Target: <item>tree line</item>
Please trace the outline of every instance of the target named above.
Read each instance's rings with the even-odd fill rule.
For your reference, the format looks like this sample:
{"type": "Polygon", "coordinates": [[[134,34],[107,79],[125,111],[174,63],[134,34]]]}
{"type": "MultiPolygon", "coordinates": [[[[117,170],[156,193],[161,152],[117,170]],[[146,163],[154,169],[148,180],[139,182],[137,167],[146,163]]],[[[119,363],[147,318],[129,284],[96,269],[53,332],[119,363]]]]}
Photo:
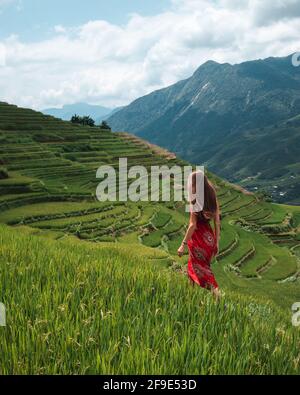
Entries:
{"type": "MultiPolygon", "coordinates": [[[[76,124],[80,124],[86,126],[95,127],[95,120],[93,119],[89,116],[80,116],[76,114],[72,116],[71,121],[72,123],[76,124]]],[[[106,121],[102,121],[100,125],[97,125],[102,129],[111,130],[111,128],[106,121]]]]}

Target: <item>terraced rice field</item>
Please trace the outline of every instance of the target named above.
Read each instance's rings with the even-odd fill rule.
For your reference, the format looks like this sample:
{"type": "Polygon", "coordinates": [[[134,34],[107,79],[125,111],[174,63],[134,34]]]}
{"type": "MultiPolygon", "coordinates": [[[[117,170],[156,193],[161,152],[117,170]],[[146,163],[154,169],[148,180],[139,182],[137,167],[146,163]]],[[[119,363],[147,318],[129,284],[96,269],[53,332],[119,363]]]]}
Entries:
{"type": "MultiPolygon", "coordinates": [[[[135,202],[98,202],[95,196],[96,188],[100,180],[96,178],[96,169],[103,164],[114,166],[118,171],[119,157],[128,158],[128,166],[143,165],[148,168],[155,165],[183,165],[187,163],[174,155],[126,133],[114,133],[96,128],[74,125],[34,111],[0,103],[0,175],[0,222],[16,227],[22,232],[30,232],[47,238],[81,240],[97,243],[109,242],[116,246],[127,246],[131,248],[158,251],[163,255],[153,260],[161,266],[185,270],[187,255],[180,260],[175,254],[184,234],[188,219],[183,203],[173,202],[165,203],[135,202]]],[[[276,205],[260,201],[254,194],[248,194],[215,176],[209,175],[217,188],[222,214],[222,233],[219,255],[214,265],[219,283],[223,288],[247,294],[260,295],[273,300],[287,311],[299,295],[299,280],[300,212],[298,207],[276,205]]],[[[125,185],[118,184],[117,192],[125,185]]]]}

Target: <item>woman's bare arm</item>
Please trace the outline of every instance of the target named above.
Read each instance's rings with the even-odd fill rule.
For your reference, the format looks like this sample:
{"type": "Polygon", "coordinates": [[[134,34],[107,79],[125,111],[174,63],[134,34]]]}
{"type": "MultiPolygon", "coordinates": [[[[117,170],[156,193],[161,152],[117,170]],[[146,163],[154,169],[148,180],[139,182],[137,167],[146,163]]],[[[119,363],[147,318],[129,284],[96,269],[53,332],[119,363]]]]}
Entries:
{"type": "Polygon", "coordinates": [[[187,243],[191,238],[193,234],[197,227],[197,214],[196,214],[192,212],[190,214],[190,220],[189,225],[184,238],[181,245],[178,250],[178,254],[180,257],[182,256],[184,252],[184,248],[187,243]]]}
{"type": "Polygon", "coordinates": [[[193,234],[197,227],[197,214],[192,212],[190,214],[190,220],[189,225],[184,238],[183,240],[183,244],[184,243],[188,242],[191,238],[193,234]]]}

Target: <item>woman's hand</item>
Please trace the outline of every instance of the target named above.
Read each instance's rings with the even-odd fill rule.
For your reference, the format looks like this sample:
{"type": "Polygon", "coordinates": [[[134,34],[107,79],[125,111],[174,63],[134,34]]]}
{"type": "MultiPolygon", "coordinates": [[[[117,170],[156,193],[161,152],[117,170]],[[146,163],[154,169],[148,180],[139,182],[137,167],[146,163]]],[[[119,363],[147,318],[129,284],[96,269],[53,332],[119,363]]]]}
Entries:
{"type": "Polygon", "coordinates": [[[180,244],[182,245],[179,247],[177,252],[179,257],[182,257],[184,254],[185,247],[184,244],[180,244]]]}

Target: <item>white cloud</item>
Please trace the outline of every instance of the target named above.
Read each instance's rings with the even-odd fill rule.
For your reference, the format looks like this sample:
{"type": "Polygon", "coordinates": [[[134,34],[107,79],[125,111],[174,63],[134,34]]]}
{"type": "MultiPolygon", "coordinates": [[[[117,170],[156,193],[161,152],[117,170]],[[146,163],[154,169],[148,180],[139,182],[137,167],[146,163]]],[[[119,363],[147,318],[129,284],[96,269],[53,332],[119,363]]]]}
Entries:
{"type": "Polygon", "coordinates": [[[3,68],[6,64],[6,48],[1,42],[0,45],[0,67],[2,66],[3,68]]]}
{"type": "Polygon", "coordinates": [[[60,25],[55,25],[54,28],[55,33],[59,33],[63,34],[67,32],[67,30],[64,26],[60,25]]]}
{"type": "Polygon", "coordinates": [[[258,25],[263,25],[283,20],[295,19],[300,17],[300,9],[299,0],[263,0],[265,1],[257,0],[252,0],[253,6],[253,17],[255,21],[258,25]]]}
{"type": "Polygon", "coordinates": [[[25,43],[15,36],[10,36],[0,44],[3,53],[5,46],[6,61],[5,66],[0,67],[0,85],[1,99],[20,105],[41,108],[79,101],[83,101],[111,106],[123,105],[144,94],[190,76],[199,65],[209,59],[224,62],[234,63],[246,60],[271,56],[283,56],[300,50],[300,12],[295,5],[296,0],[217,0],[213,2],[206,0],[173,0],[169,11],[150,17],[132,14],[126,26],[118,26],[102,20],[91,21],[81,26],[69,28],[59,25],[53,28],[54,34],[52,38],[41,42],[25,43]]]}

